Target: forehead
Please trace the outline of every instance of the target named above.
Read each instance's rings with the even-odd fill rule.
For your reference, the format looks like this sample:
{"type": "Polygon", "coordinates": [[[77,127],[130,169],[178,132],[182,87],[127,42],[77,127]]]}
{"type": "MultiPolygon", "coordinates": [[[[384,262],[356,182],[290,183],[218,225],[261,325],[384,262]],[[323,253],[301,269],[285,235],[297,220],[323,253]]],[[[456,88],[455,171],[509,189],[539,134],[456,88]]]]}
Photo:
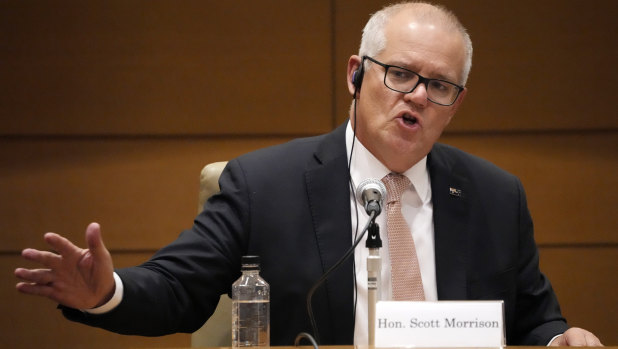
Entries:
{"type": "Polygon", "coordinates": [[[386,25],[385,32],[386,46],[378,57],[389,64],[402,65],[416,71],[422,75],[434,78],[441,78],[457,82],[461,80],[465,57],[465,50],[462,35],[457,31],[452,29],[439,19],[417,18],[412,11],[402,11],[392,16],[386,25]]]}

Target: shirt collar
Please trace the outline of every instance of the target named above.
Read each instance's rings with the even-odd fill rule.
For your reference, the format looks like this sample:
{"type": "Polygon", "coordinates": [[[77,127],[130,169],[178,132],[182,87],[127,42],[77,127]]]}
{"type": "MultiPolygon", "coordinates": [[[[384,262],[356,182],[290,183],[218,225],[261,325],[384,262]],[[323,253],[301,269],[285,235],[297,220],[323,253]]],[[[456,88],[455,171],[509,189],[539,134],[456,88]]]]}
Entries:
{"type": "MultiPolygon", "coordinates": [[[[349,121],[346,130],[346,148],[348,161],[350,161],[350,155],[352,147],[352,143],[354,142],[353,156],[351,164],[350,173],[356,191],[356,185],[365,179],[370,178],[381,179],[391,172],[388,168],[381,163],[356,137],[349,121]]],[[[406,176],[410,181],[423,203],[427,203],[431,198],[431,192],[430,181],[427,166],[427,155],[413,166],[402,174],[406,176]]]]}

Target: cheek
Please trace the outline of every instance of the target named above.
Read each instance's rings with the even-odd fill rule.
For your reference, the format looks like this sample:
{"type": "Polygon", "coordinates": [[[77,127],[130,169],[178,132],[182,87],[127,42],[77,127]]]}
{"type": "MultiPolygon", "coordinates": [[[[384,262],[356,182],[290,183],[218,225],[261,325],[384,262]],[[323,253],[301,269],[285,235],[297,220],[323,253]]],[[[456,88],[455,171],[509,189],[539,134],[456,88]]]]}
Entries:
{"type": "Polygon", "coordinates": [[[371,121],[376,124],[387,122],[394,109],[397,102],[396,98],[387,93],[376,93],[370,97],[367,106],[367,110],[371,113],[369,113],[371,121]]]}
{"type": "Polygon", "coordinates": [[[442,132],[449,123],[451,118],[449,114],[442,114],[440,115],[435,115],[429,120],[432,120],[428,123],[427,127],[430,132],[435,138],[439,137],[442,132]]]}

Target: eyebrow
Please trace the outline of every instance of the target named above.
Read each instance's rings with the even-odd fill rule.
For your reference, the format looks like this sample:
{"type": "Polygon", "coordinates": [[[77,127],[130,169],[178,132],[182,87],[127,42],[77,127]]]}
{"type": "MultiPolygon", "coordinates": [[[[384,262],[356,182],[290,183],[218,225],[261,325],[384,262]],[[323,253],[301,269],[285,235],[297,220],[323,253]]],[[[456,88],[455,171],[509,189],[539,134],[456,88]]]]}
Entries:
{"type": "MultiPolygon", "coordinates": [[[[401,62],[396,61],[393,63],[385,63],[385,64],[412,71],[418,74],[419,74],[417,70],[407,66],[407,65],[401,62]]],[[[458,84],[456,77],[452,79],[440,73],[439,73],[433,77],[427,77],[430,79],[438,79],[447,81],[456,84],[458,84]]]]}

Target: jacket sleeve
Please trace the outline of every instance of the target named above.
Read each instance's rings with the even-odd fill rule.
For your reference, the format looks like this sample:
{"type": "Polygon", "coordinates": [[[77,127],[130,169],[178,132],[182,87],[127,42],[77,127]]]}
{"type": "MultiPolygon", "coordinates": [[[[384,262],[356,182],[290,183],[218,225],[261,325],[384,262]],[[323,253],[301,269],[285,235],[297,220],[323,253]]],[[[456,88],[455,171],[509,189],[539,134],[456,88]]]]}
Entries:
{"type": "Polygon", "coordinates": [[[539,268],[539,256],[533,233],[533,223],[527,206],[527,202],[522,185],[518,179],[517,184],[520,199],[519,240],[519,258],[515,315],[515,327],[512,332],[516,343],[508,343],[512,345],[547,345],[554,336],[563,333],[568,328],[565,320],[562,316],[556,296],[547,278],[541,272],[539,268]]]}

